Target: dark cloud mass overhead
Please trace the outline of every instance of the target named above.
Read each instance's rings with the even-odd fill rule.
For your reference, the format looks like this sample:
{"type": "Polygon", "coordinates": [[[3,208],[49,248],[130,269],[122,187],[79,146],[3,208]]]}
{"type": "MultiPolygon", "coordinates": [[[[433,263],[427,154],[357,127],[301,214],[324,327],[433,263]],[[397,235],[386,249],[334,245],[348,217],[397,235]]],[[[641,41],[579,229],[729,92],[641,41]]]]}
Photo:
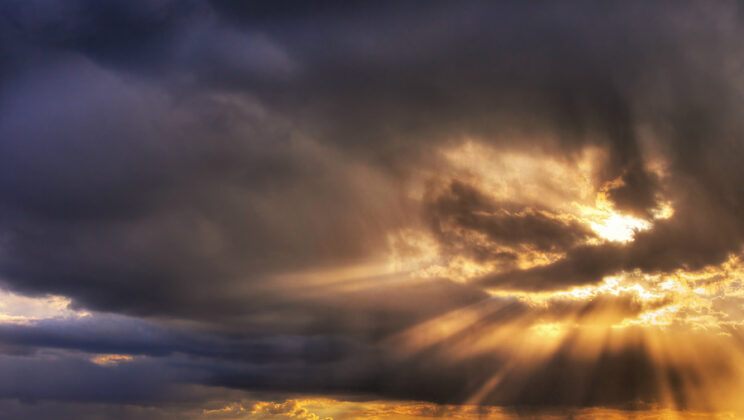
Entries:
{"type": "Polygon", "coordinates": [[[742,248],[744,244],[744,23],[741,2],[543,2],[393,2],[0,0],[0,418],[350,418],[517,417],[535,415],[622,416],[659,409],[683,413],[744,412],[735,394],[744,387],[742,248]]]}

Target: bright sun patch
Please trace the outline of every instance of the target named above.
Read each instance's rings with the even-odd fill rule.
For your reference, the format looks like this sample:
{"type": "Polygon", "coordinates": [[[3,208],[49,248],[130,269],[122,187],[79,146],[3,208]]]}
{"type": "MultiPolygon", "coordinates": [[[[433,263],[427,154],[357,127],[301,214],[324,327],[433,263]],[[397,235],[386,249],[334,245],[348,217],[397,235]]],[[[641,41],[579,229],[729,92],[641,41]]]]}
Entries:
{"type": "MultiPolygon", "coordinates": [[[[437,203],[443,197],[452,200],[452,184],[463,185],[462,190],[473,191],[456,197],[464,201],[449,201],[448,209],[466,208],[461,213],[449,219],[436,220],[435,226],[441,237],[434,236],[431,230],[409,228],[388,234],[390,266],[416,277],[431,278],[447,278],[460,283],[491,274],[548,265],[561,260],[572,246],[599,246],[606,242],[631,243],[639,232],[650,230],[656,221],[672,217],[674,210],[671,202],[659,197],[656,208],[650,210],[648,218],[642,218],[618,211],[607,192],[624,184],[620,178],[598,185],[596,180],[598,171],[606,157],[602,150],[588,147],[570,161],[539,153],[505,152],[476,141],[467,141],[441,151],[441,156],[450,165],[436,173],[423,173],[421,179],[411,184],[410,197],[425,204],[437,203]],[[510,231],[505,225],[523,222],[510,231]],[[528,238],[523,242],[514,239],[520,236],[528,238]],[[509,220],[504,215],[515,216],[509,220]]],[[[648,169],[663,179],[662,164],[648,169]]]]}
{"type": "Polygon", "coordinates": [[[610,241],[623,242],[623,243],[632,241],[636,232],[649,229],[652,225],[650,222],[630,216],[612,213],[600,222],[590,222],[591,228],[601,237],[610,241]]]}

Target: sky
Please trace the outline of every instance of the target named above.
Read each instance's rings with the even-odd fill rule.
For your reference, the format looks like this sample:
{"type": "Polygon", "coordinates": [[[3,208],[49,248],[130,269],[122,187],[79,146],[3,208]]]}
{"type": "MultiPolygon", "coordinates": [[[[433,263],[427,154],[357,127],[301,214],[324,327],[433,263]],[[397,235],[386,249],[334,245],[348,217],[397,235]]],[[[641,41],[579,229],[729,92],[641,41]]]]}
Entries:
{"type": "Polygon", "coordinates": [[[732,418],[744,416],[744,129],[744,4],[730,1],[476,1],[0,0],[0,419],[343,419],[732,418]]]}

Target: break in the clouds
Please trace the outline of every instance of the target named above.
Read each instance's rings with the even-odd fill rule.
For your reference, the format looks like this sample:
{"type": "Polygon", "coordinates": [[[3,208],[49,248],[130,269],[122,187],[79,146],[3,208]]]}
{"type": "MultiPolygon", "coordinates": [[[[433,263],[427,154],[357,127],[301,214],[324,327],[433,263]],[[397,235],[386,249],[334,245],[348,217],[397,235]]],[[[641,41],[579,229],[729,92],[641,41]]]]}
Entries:
{"type": "Polygon", "coordinates": [[[738,2],[337,2],[0,0],[0,418],[335,418],[518,417],[526,415],[622,416],[657,412],[738,412],[744,409],[736,396],[744,386],[742,247],[744,243],[744,64],[742,7],[738,2]]]}

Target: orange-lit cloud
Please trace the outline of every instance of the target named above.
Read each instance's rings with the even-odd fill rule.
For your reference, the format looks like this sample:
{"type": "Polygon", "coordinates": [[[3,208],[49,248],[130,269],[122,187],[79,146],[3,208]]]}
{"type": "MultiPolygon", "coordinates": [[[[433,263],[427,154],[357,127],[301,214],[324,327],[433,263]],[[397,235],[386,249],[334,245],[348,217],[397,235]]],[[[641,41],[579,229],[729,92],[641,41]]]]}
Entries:
{"type": "Polygon", "coordinates": [[[744,78],[742,6],[735,2],[459,2],[351,2],[127,1],[0,0],[0,342],[0,419],[140,418],[150,420],[205,418],[363,419],[368,418],[652,417],[741,415],[744,384],[744,78]]]}

